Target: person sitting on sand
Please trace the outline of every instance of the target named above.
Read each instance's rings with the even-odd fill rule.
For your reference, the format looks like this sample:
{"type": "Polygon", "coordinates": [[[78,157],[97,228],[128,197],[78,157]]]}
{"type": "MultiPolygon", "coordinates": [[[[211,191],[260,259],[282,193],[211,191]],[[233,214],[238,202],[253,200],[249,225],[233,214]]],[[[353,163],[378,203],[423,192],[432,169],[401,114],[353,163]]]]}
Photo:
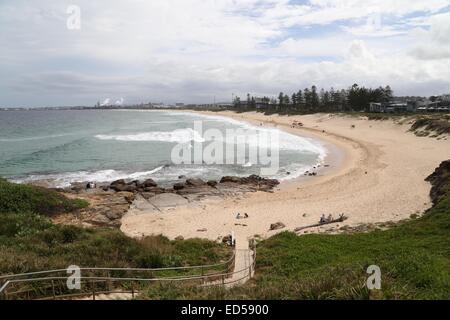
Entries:
{"type": "Polygon", "coordinates": [[[241,217],[240,213],[237,213],[236,219],[241,219],[241,217]]]}
{"type": "Polygon", "coordinates": [[[320,219],[320,223],[322,224],[326,222],[326,219],[325,214],[323,214],[320,219]]]}
{"type": "Polygon", "coordinates": [[[249,216],[246,212],[244,215],[244,218],[249,218],[249,216]]]}
{"type": "Polygon", "coordinates": [[[333,218],[332,214],[329,214],[327,221],[328,222],[332,222],[333,220],[333,218]]]}

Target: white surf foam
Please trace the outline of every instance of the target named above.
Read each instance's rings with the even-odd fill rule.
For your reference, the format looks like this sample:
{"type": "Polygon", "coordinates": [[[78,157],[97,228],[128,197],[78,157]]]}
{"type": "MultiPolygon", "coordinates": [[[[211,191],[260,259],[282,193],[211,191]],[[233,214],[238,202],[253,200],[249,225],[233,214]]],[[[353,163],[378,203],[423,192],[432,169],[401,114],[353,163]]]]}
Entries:
{"type": "Polygon", "coordinates": [[[278,143],[274,146],[281,150],[289,150],[294,151],[316,153],[322,161],[327,154],[327,150],[320,141],[317,140],[299,136],[283,131],[277,128],[270,128],[257,126],[243,120],[238,120],[228,117],[216,115],[208,115],[186,112],[176,112],[171,112],[171,113],[181,115],[188,115],[193,117],[204,118],[211,121],[225,122],[239,127],[245,130],[249,130],[250,134],[246,136],[246,143],[251,147],[255,147],[266,148],[271,146],[270,140],[266,141],[258,138],[258,133],[276,134],[278,135],[279,139],[278,143]]]}
{"type": "Polygon", "coordinates": [[[158,141],[167,142],[186,143],[191,141],[200,142],[204,142],[203,137],[196,131],[190,128],[186,128],[184,129],[179,129],[172,131],[165,132],[163,131],[146,132],[134,134],[122,135],[96,135],[95,138],[102,140],[132,141],[158,141]]]}
{"type": "Polygon", "coordinates": [[[68,187],[75,182],[83,182],[92,181],[100,183],[110,182],[121,179],[142,180],[150,177],[157,172],[163,169],[163,165],[152,170],[146,171],[129,173],[124,171],[114,170],[103,170],[92,172],[84,171],[63,173],[59,174],[37,175],[31,175],[25,178],[12,180],[13,182],[20,183],[27,183],[35,181],[47,181],[52,186],[60,188],[68,187]]]}

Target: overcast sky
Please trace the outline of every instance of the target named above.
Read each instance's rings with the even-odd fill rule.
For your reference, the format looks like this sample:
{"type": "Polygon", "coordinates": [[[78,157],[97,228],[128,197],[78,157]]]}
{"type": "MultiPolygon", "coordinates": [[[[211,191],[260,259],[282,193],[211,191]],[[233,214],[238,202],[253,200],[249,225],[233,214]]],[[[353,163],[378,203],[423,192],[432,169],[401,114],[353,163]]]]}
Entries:
{"type": "Polygon", "coordinates": [[[257,95],[275,95],[280,91],[291,93],[306,86],[345,88],[355,83],[366,86],[391,85],[397,95],[428,95],[450,93],[450,0],[309,0],[129,0],[125,1],[59,0],[0,0],[0,106],[30,106],[93,105],[98,101],[133,103],[144,101],[185,102],[210,103],[216,97],[216,101],[230,101],[233,93],[244,96],[248,92],[257,95]],[[74,16],[67,13],[69,5],[77,5],[81,11],[81,29],[70,30],[67,26],[67,19],[74,16]]]}

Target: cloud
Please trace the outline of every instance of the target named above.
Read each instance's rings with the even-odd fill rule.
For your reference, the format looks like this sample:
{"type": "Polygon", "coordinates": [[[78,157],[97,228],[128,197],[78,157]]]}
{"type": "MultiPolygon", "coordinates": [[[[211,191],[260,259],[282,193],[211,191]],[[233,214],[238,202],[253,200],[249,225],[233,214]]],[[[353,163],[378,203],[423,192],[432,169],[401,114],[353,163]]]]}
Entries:
{"type": "Polygon", "coordinates": [[[443,13],[441,14],[437,14],[432,16],[427,19],[427,25],[430,29],[424,29],[416,30],[417,40],[418,45],[415,46],[410,52],[411,55],[421,60],[437,60],[450,59],[450,13],[443,13]]]}
{"type": "Polygon", "coordinates": [[[0,105],[53,105],[94,104],[102,97],[116,97],[110,101],[131,103],[144,101],[189,102],[209,102],[214,100],[231,100],[231,93],[244,95],[248,92],[270,95],[311,85],[345,87],[356,82],[367,85],[380,85],[391,84],[398,94],[435,94],[438,89],[449,88],[450,79],[448,75],[449,11],[450,1],[438,0],[397,0],[393,1],[353,0],[336,1],[326,0],[304,1],[300,4],[286,0],[186,0],[110,2],[77,0],[81,9],[82,29],[77,31],[66,29],[67,6],[74,3],[66,0],[33,2],[22,0],[3,0],[0,4],[0,105]]]}

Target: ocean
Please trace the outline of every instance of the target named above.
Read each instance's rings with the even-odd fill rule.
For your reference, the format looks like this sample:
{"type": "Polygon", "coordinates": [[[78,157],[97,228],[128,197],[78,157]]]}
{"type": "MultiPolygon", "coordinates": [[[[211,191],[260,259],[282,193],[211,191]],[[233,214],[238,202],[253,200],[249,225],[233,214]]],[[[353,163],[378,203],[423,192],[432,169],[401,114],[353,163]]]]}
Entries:
{"type": "Polygon", "coordinates": [[[277,148],[279,159],[279,169],[270,176],[282,180],[301,176],[305,172],[323,161],[327,151],[319,141],[286,133],[275,128],[268,128],[251,124],[220,116],[209,116],[180,111],[132,110],[26,110],[22,111],[0,111],[0,176],[19,183],[37,181],[43,181],[52,187],[68,187],[71,183],[91,181],[105,183],[120,179],[142,180],[150,177],[164,186],[179,180],[179,176],[198,177],[206,180],[219,178],[226,175],[245,176],[261,173],[261,168],[267,165],[252,160],[249,153],[238,163],[227,158],[227,148],[238,150],[241,143],[214,136],[207,138],[196,130],[195,124],[201,123],[203,132],[214,129],[225,136],[227,130],[243,129],[248,148],[262,148],[264,143],[261,139],[257,139],[255,133],[277,134],[279,141],[277,148]],[[177,163],[173,161],[173,150],[175,146],[187,146],[187,150],[193,150],[194,142],[205,148],[214,141],[224,146],[224,164],[204,162],[188,163],[177,163]]]}

